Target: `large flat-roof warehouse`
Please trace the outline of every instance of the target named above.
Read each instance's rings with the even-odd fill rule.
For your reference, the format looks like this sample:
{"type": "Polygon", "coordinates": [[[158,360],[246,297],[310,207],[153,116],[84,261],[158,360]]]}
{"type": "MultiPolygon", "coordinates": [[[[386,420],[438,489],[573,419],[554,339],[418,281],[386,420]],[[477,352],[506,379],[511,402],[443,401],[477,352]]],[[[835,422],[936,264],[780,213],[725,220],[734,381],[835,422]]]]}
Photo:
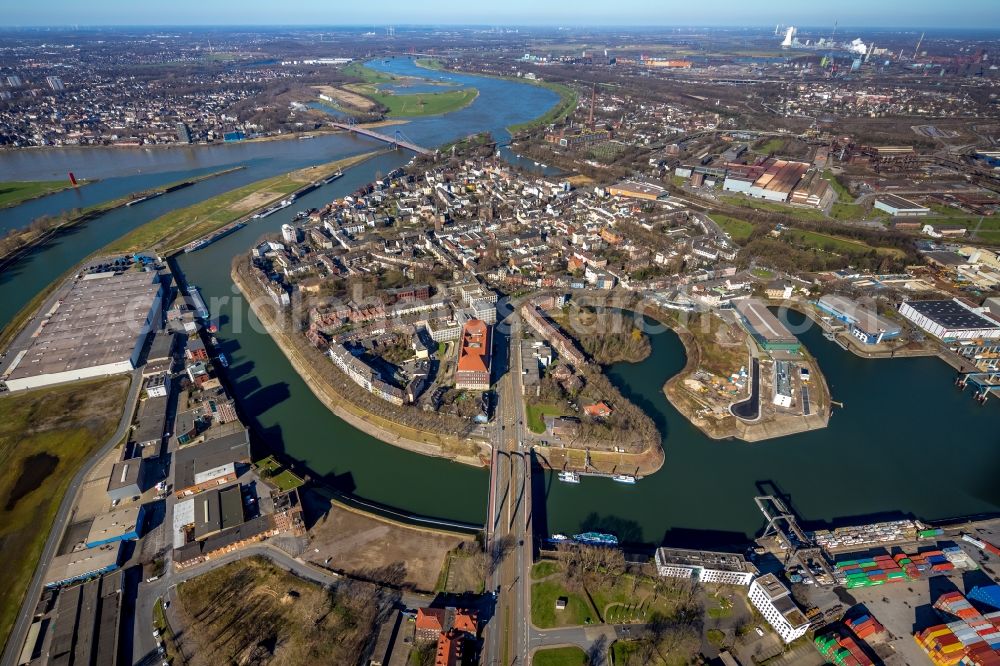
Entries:
{"type": "Polygon", "coordinates": [[[735,306],[744,327],[761,347],[768,351],[798,351],[800,347],[799,341],[770,311],[762,301],[753,298],[735,301],[735,306]]]}
{"type": "Polygon", "coordinates": [[[902,303],[899,309],[899,313],[927,332],[943,340],[972,339],[1000,339],[1000,323],[987,318],[957,299],[946,300],[908,301],[902,303]]]}
{"type": "Polygon", "coordinates": [[[69,290],[42,319],[27,349],[20,351],[3,379],[11,392],[64,382],[129,372],[136,366],[147,335],[159,315],[162,296],[158,273],[129,271],[122,273],[92,273],[76,278],[69,290]]]}

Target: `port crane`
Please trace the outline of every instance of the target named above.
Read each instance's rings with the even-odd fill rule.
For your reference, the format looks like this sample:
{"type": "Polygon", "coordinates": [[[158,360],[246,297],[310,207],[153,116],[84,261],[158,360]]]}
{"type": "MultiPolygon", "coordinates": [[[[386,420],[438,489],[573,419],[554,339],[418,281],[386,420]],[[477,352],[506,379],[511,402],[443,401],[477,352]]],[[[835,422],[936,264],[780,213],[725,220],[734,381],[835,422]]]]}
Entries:
{"type": "Polygon", "coordinates": [[[754,501],[767,523],[761,538],[773,537],[787,546],[782,564],[787,568],[793,560],[800,564],[806,575],[818,586],[822,585],[813,573],[809,565],[810,560],[818,562],[829,576],[830,580],[834,580],[834,575],[821,549],[799,526],[795,517],[782,500],[772,495],[754,496],[754,501]]]}

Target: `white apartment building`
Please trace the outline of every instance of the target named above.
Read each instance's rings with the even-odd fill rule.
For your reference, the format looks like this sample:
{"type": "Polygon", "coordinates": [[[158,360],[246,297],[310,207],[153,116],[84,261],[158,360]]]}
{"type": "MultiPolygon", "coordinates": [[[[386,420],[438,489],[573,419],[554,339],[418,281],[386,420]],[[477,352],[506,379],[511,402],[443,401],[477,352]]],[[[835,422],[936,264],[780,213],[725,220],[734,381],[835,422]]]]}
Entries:
{"type": "Polygon", "coordinates": [[[763,615],[767,621],[777,632],[786,644],[791,642],[805,634],[809,627],[809,622],[791,598],[790,591],[772,574],[766,574],[753,581],[750,586],[748,596],[750,601],[763,615]]]}

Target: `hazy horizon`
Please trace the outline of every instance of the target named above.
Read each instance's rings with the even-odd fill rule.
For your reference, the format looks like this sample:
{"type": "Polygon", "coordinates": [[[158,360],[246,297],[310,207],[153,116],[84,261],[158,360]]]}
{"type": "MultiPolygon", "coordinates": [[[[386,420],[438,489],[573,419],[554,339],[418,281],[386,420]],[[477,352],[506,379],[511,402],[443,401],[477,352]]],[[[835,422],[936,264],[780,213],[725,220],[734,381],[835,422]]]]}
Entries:
{"type": "Polygon", "coordinates": [[[191,0],[177,0],[168,7],[115,0],[85,5],[67,0],[48,0],[43,3],[17,5],[4,11],[6,28],[125,27],[353,27],[403,25],[414,27],[457,26],[666,28],[677,27],[765,27],[777,24],[823,27],[838,24],[844,28],[937,29],[969,29],[990,30],[1000,25],[1000,3],[977,0],[953,0],[945,5],[935,0],[889,0],[872,4],[869,0],[843,0],[836,6],[803,3],[792,0],[773,0],[763,7],[736,0],[718,0],[708,9],[693,6],[685,0],[620,0],[615,5],[574,3],[569,0],[509,0],[491,9],[452,0],[425,0],[421,3],[388,1],[376,9],[354,6],[332,7],[321,0],[293,0],[280,5],[250,6],[236,0],[217,0],[208,3],[191,0]]]}

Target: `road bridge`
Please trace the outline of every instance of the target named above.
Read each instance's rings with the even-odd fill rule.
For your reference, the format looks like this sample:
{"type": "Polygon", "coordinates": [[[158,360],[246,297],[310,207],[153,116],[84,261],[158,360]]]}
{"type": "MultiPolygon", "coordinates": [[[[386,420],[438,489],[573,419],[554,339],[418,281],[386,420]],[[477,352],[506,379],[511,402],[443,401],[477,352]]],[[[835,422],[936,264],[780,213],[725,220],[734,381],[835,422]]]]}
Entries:
{"type": "Polygon", "coordinates": [[[431,156],[436,152],[406,140],[399,130],[395,131],[393,136],[388,135],[366,128],[357,125],[345,123],[333,122],[332,125],[337,128],[369,137],[389,144],[393,147],[405,148],[421,155],[431,156]]]}

